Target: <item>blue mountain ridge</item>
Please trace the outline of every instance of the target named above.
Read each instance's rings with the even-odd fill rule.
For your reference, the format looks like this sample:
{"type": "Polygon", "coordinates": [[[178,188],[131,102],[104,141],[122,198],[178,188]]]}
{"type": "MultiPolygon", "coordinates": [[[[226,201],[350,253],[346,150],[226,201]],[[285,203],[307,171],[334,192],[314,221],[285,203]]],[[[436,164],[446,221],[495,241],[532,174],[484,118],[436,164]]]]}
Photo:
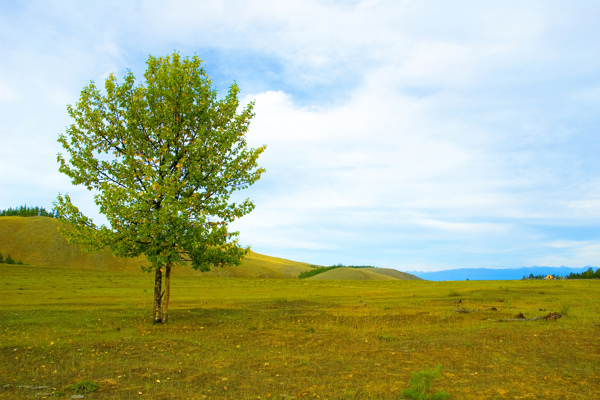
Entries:
{"type": "Polygon", "coordinates": [[[590,268],[597,269],[597,267],[588,266],[580,268],[572,268],[564,266],[557,267],[532,266],[534,267],[525,267],[509,269],[468,268],[426,272],[420,271],[404,271],[426,280],[435,281],[456,281],[469,279],[470,280],[519,280],[526,276],[533,274],[534,276],[541,275],[567,276],[571,273],[579,273],[586,271],[590,268]]]}

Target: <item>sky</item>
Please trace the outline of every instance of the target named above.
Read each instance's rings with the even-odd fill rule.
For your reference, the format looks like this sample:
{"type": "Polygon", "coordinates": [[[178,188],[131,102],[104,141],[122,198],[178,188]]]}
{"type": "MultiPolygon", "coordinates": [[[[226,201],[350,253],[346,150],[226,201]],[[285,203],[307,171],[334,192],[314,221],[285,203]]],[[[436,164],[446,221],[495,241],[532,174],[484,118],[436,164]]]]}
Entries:
{"type": "Polygon", "coordinates": [[[235,81],[240,86],[242,103],[257,102],[247,141],[251,147],[268,146],[258,163],[267,170],[259,182],[241,194],[254,200],[256,209],[230,227],[240,231],[241,242],[259,253],[320,265],[370,265],[409,271],[430,271],[460,268],[516,268],[526,266],[600,266],[600,1],[408,1],[276,0],[220,1],[0,1],[0,210],[25,204],[50,209],[58,194],[70,193],[74,203],[87,215],[102,223],[90,191],[71,185],[69,178],[57,171],[58,136],[72,123],[65,107],[78,101],[82,88],[92,80],[100,87],[111,72],[121,80],[130,69],[141,82],[149,55],[164,56],[177,51],[183,56],[199,56],[220,95],[235,81]]]}

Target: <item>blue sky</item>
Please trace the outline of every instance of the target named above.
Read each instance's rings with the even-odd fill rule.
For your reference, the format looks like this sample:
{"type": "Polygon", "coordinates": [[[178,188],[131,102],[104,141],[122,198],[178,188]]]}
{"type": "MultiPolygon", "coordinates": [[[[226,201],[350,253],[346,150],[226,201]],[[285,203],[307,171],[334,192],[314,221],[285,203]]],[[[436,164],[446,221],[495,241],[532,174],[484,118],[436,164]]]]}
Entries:
{"type": "Polygon", "coordinates": [[[593,1],[296,1],[51,1],[0,2],[0,209],[26,204],[50,208],[58,193],[69,193],[82,210],[101,221],[89,192],[74,186],[57,171],[56,154],[62,150],[56,140],[70,123],[65,106],[76,102],[82,88],[92,79],[100,86],[111,71],[121,78],[129,68],[141,80],[148,55],[199,54],[220,94],[235,80],[245,103],[256,99],[255,115],[248,138],[251,146],[268,145],[260,163],[268,173],[245,194],[256,201],[256,210],[232,226],[241,232],[241,241],[260,253],[317,264],[363,264],[422,271],[456,268],[512,268],[535,265],[580,267],[600,264],[600,3],[593,1]]]}

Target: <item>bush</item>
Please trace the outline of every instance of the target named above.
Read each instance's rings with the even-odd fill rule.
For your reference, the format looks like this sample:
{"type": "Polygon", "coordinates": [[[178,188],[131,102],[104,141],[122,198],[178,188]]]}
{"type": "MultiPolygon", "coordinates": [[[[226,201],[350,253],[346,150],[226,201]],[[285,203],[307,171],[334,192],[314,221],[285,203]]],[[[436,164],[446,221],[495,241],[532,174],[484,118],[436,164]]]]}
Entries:
{"type": "Polygon", "coordinates": [[[0,263],[4,263],[4,259],[2,254],[0,252],[0,263]]]}
{"type": "Polygon", "coordinates": [[[436,393],[431,393],[431,387],[433,380],[439,377],[439,373],[442,367],[441,363],[434,370],[426,371],[414,372],[410,383],[411,387],[402,392],[404,399],[421,400],[445,400],[450,398],[450,395],[443,390],[436,393]]]}
{"type": "Polygon", "coordinates": [[[16,263],[14,259],[9,255],[11,254],[7,255],[5,262],[7,264],[14,264],[16,263]]]}
{"type": "Polygon", "coordinates": [[[66,389],[74,392],[81,393],[90,393],[96,391],[100,386],[95,382],[87,380],[82,380],[82,381],[76,384],[67,386],[66,389]]]}

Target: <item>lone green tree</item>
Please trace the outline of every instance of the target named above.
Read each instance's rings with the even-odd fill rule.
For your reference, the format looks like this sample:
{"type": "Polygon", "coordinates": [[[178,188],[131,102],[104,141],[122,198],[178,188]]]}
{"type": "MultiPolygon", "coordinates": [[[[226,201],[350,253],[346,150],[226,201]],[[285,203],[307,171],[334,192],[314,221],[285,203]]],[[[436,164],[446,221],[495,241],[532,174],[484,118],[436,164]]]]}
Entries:
{"type": "Polygon", "coordinates": [[[90,252],[108,248],[117,256],[125,257],[146,256],[152,266],[146,269],[154,274],[153,322],[167,323],[170,291],[170,274],[173,266],[185,263],[198,270],[207,271],[213,266],[239,265],[249,249],[240,246],[237,240],[239,232],[228,232],[228,224],[253,210],[254,204],[248,198],[238,204],[230,200],[233,192],[247,188],[258,180],[264,171],[256,162],[265,147],[249,148],[245,138],[253,112],[253,102],[243,108],[239,108],[238,87],[234,82],[224,98],[218,99],[199,57],[183,58],[176,52],[166,57],[148,57],[144,83],[136,85],[134,74],[129,72],[120,85],[112,74],[105,80],[105,94],[98,90],[93,81],[81,91],[79,102],[67,109],[74,122],[58,139],[67,154],[58,153],[59,170],[70,177],[74,185],[82,185],[95,192],[94,201],[108,221],[108,225],[97,225],[74,205],[69,195],[59,194],[54,206],[57,212],[69,226],[61,229],[67,240],[90,252]]]}

